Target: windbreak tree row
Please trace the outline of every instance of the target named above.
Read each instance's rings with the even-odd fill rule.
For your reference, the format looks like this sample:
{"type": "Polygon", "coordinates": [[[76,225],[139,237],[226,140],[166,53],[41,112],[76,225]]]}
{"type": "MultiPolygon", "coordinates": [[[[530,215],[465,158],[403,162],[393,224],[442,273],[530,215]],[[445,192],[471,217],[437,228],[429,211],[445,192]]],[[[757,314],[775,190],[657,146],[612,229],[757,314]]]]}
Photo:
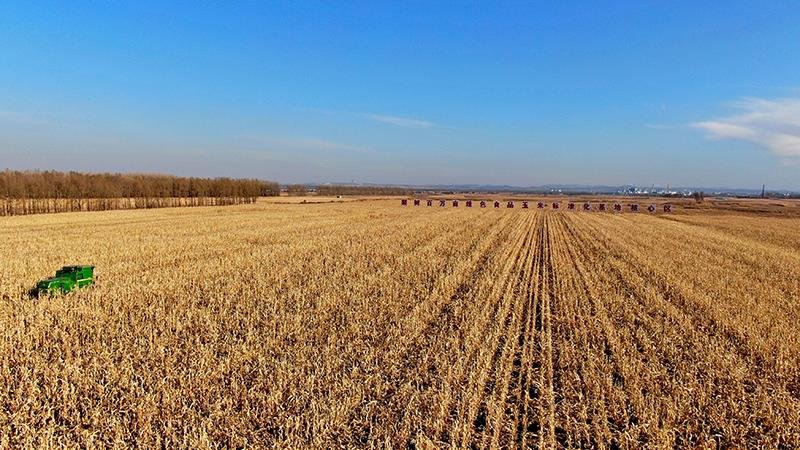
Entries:
{"type": "Polygon", "coordinates": [[[255,179],[202,178],[147,174],[96,174],[73,172],[41,171],[6,171],[0,171],[0,216],[80,211],[96,211],[120,209],[154,208],[180,206],[204,206],[252,203],[260,196],[275,196],[279,194],[279,184],[255,179]]]}
{"type": "Polygon", "coordinates": [[[410,189],[399,187],[377,186],[361,186],[339,185],[322,185],[317,187],[317,193],[324,196],[345,195],[411,195],[414,191],[410,189]]]}

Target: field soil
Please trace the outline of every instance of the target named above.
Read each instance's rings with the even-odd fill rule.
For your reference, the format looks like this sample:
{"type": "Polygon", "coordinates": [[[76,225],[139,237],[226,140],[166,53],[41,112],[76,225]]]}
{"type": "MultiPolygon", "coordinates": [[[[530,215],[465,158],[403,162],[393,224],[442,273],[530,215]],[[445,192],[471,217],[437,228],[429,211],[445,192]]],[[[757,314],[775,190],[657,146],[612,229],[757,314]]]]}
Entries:
{"type": "Polygon", "coordinates": [[[258,203],[250,205],[61,214],[0,218],[0,447],[93,446],[330,448],[337,447],[441,448],[800,448],[800,218],[780,212],[797,204],[769,209],[686,207],[671,214],[407,207],[394,200],[305,204],[258,203]],[[65,264],[94,264],[97,286],[60,297],[28,299],[27,290],[65,264]]]}

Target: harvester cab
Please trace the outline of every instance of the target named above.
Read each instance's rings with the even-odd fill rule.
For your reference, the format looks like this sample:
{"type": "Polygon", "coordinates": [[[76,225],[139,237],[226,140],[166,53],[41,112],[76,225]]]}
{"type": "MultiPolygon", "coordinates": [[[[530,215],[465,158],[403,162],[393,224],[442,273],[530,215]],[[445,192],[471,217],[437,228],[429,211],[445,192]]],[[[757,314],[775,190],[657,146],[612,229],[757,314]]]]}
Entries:
{"type": "Polygon", "coordinates": [[[55,276],[42,280],[37,283],[36,287],[31,290],[31,295],[37,297],[41,295],[45,295],[62,294],[70,292],[75,289],[92,285],[94,282],[94,266],[88,265],[72,265],[70,266],[65,266],[55,272],[55,276]]]}

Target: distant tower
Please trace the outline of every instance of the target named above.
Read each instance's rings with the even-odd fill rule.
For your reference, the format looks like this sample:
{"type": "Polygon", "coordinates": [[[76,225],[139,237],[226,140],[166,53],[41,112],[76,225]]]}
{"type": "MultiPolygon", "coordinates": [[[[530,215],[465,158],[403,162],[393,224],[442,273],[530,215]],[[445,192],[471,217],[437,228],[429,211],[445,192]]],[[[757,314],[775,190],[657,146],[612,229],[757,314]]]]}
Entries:
{"type": "Polygon", "coordinates": [[[762,184],[762,190],[761,197],[762,199],[765,198],[765,184],[762,184]]]}

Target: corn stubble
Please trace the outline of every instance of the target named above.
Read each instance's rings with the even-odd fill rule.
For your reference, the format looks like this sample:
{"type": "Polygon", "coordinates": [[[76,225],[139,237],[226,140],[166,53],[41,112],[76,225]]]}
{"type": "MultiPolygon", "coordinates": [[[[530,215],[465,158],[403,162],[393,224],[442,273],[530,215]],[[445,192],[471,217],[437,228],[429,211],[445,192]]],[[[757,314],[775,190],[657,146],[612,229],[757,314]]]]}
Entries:
{"type": "Polygon", "coordinates": [[[578,213],[505,210],[400,208],[394,201],[316,205],[257,205],[16,217],[0,221],[0,327],[0,447],[42,446],[291,447],[545,448],[560,447],[800,447],[800,256],[794,231],[800,222],[765,217],[754,230],[743,217],[578,213]],[[22,297],[26,289],[61,263],[95,263],[99,272],[98,287],[63,297],[32,301],[22,297]]]}

